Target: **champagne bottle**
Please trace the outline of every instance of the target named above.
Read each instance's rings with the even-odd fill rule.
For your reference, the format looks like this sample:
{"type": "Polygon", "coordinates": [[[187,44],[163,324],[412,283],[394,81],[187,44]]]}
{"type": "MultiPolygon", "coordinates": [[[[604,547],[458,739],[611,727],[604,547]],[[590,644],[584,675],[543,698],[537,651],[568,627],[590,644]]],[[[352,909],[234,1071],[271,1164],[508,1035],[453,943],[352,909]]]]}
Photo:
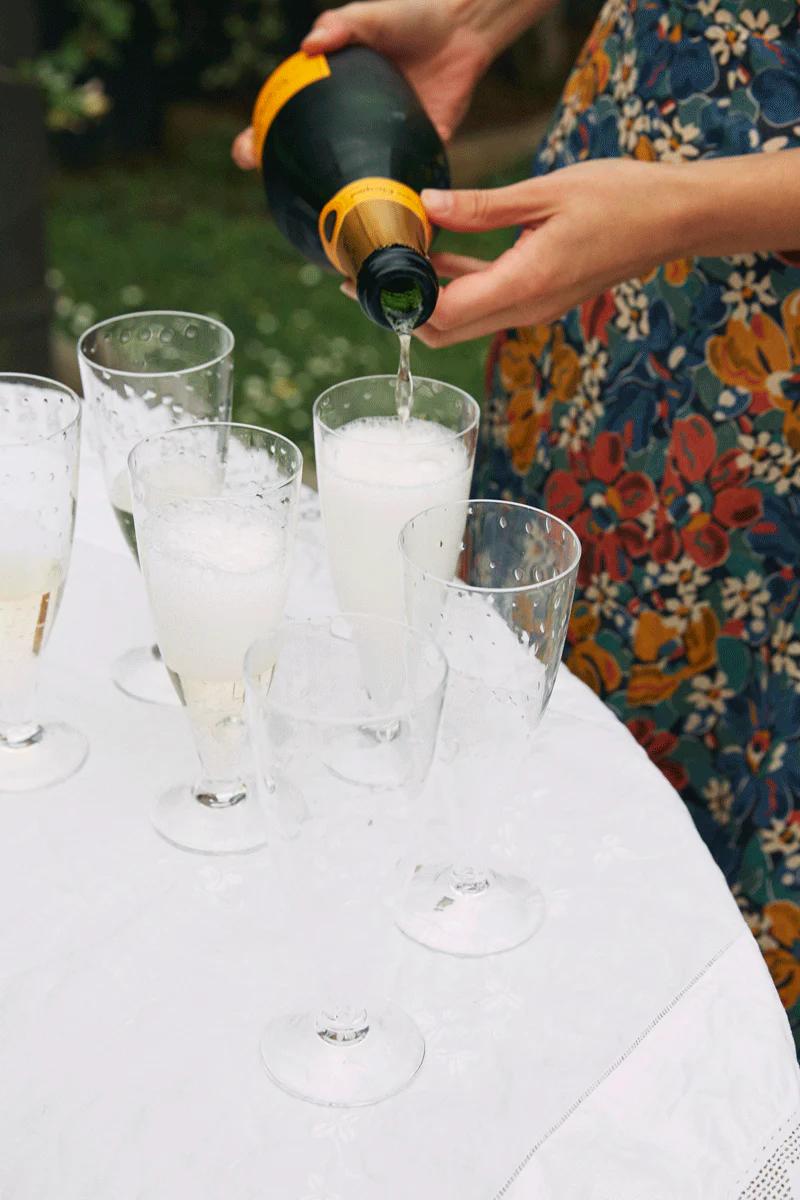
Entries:
{"type": "Polygon", "coordinates": [[[329,265],[356,282],[358,298],[365,313],[377,323],[405,333],[427,320],[436,305],[438,281],[428,255],[433,232],[418,194],[423,187],[449,187],[449,170],[444,146],[411,87],[393,65],[368,47],[348,47],[328,56],[297,53],[282,63],[264,84],[254,108],[253,127],[270,209],[280,230],[301,253],[318,264],[329,265]]]}

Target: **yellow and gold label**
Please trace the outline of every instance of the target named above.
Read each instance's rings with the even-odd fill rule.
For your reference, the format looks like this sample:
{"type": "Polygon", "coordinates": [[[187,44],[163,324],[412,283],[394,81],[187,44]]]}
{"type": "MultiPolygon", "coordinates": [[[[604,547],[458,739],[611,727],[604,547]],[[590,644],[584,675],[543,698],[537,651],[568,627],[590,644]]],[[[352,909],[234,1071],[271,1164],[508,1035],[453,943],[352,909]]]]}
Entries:
{"type": "Polygon", "coordinates": [[[260,159],[267,135],[275,118],[288,101],[306,87],[330,76],[330,67],[325,54],[307,55],[301,50],[285,60],[266,80],[256,100],[252,118],[256,151],[260,159]]]}
{"type": "Polygon", "coordinates": [[[345,186],[328,203],[321,212],[318,226],[321,243],[331,264],[344,275],[355,278],[364,260],[376,249],[394,245],[406,245],[426,255],[433,237],[430,223],[418,193],[406,185],[388,178],[372,177],[359,180],[345,186]]]}

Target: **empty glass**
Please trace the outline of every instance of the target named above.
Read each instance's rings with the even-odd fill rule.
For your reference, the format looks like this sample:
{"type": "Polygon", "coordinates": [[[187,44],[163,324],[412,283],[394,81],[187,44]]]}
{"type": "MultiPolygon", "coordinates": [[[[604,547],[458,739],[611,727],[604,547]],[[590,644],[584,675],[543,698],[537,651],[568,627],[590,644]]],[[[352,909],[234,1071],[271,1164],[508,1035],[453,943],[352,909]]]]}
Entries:
{"type": "Polygon", "coordinates": [[[194,785],[175,788],[159,799],[152,817],[158,833],[177,846],[205,854],[251,851],[265,842],[264,827],[258,805],[248,797],[251,770],[243,716],[245,651],[254,640],[272,631],[282,619],[291,563],[303,458],[295,444],[275,433],[250,426],[222,423],[190,426],[145,439],[130,454],[134,518],[141,563],[162,657],[190,722],[201,765],[201,777],[194,785]]]}
{"type": "Polygon", "coordinates": [[[554,685],[564,645],[580,554],[579,538],[561,520],[535,508],[503,501],[472,501],[429,509],[408,522],[401,535],[409,624],[435,637],[449,660],[450,682],[443,720],[442,753],[456,821],[457,859],[453,862],[419,866],[399,907],[398,924],[409,936],[437,950],[463,955],[482,955],[507,950],[524,942],[537,930],[544,916],[544,900],[534,881],[522,875],[491,869],[477,829],[498,806],[499,800],[535,777],[529,757],[530,739],[545,710],[554,685]]]}
{"type": "Polygon", "coordinates": [[[36,686],[39,658],[51,632],[65,584],[73,540],[80,448],[80,403],[74,392],[58,383],[30,375],[0,374],[0,791],[21,791],[44,787],[71,776],[83,764],[89,749],[84,735],[64,723],[42,723],[37,719],[36,686]]]}
{"type": "Polygon", "coordinates": [[[403,571],[396,540],[408,519],[429,506],[469,497],[480,411],[475,400],[459,389],[430,379],[415,379],[412,417],[401,421],[397,411],[395,375],[355,379],[334,386],[320,396],[313,407],[317,474],[330,563],[339,604],[343,610],[365,612],[403,621],[403,571]]]}
{"type": "Polygon", "coordinates": [[[424,1041],[415,1023],[400,1007],[369,995],[381,925],[386,919],[381,900],[414,822],[412,805],[423,784],[433,756],[447,674],[445,657],[431,640],[397,623],[359,614],[291,624],[250,648],[246,663],[249,720],[262,776],[262,795],[271,831],[270,845],[306,964],[300,981],[310,1004],[271,1021],[264,1034],[260,1050],[272,1080],[293,1095],[325,1105],[353,1106],[370,1104],[395,1094],[411,1080],[424,1058],[424,1041]]]}
{"type": "MultiPolygon", "coordinates": [[[[155,311],[123,315],[97,324],[82,335],[77,348],[85,399],[88,403],[109,497],[122,534],[135,557],[137,552],[127,460],[132,447],[145,437],[197,422],[229,421],[231,413],[234,335],[224,324],[211,318],[183,312],[155,311]]],[[[161,662],[157,646],[132,648],[115,661],[112,671],[114,682],[128,695],[150,702],[175,704],[175,696],[161,662]]]]}

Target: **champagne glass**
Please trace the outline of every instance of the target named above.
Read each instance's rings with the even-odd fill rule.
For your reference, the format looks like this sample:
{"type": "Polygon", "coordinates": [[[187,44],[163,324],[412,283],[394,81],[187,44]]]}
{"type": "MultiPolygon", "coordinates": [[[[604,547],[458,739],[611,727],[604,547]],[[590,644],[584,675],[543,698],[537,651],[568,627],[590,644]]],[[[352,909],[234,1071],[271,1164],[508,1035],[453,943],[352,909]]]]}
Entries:
{"type": "Polygon", "coordinates": [[[48,379],[28,375],[0,374],[0,792],[38,789],[68,778],[80,768],[88,753],[88,743],[82,734],[65,723],[41,723],[36,716],[36,686],[39,658],[53,626],[65,584],[73,538],[80,451],[80,401],[70,389],[48,379]]]}
{"type": "MultiPolygon", "coordinates": [[[[109,499],[127,545],[138,561],[127,460],[132,447],[145,437],[176,427],[202,422],[231,420],[234,336],[224,324],[211,318],[185,312],[153,311],[118,316],[95,325],[82,335],[77,350],[85,398],[89,405],[109,499]]],[[[164,670],[157,645],[129,649],[113,663],[112,676],[118,687],[128,695],[147,702],[173,704],[177,699],[164,670]]]]}
{"type": "Polygon", "coordinates": [[[429,379],[414,380],[412,417],[401,419],[396,402],[397,376],[380,376],[352,380],[335,385],[320,396],[314,406],[314,428],[318,482],[330,562],[338,601],[342,610],[366,612],[398,620],[404,620],[402,563],[397,544],[400,531],[409,519],[427,507],[469,497],[480,413],[477,402],[460,389],[429,379]]]}
{"type": "Polygon", "coordinates": [[[502,797],[536,776],[530,754],[531,738],[548,704],[561,660],[580,557],[580,540],[566,524],[542,510],[503,501],[474,500],[429,509],[410,520],[400,536],[409,624],[436,637],[450,664],[450,683],[443,721],[442,750],[456,814],[457,857],[454,862],[418,866],[398,910],[398,924],[410,937],[434,949],[468,957],[496,953],[522,944],[536,932],[544,917],[544,898],[532,878],[489,867],[479,829],[502,797]]]}
{"type": "Polygon", "coordinates": [[[264,827],[259,808],[249,797],[251,770],[243,716],[245,651],[254,640],[273,631],[282,618],[288,586],[303,458],[295,444],[275,433],[246,425],[214,423],[176,429],[141,441],[130,454],[134,518],[140,559],[161,653],[181,703],[187,711],[201,765],[201,776],[194,785],[174,788],[157,801],[153,818],[157,831],[175,846],[203,853],[233,853],[256,849],[265,842],[264,827]]]}
{"type": "Polygon", "coordinates": [[[295,1096],[325,1105],[362,1106],[387,1098],[406,1086],[424,1060],[424,1039],[410,1016],[391,1002],[373,999],[362,975],[374,958],[375,923],[385,920],[380,898],[413,818],[411,807],[425,780],[433,755],[447,676],[445,657],[432,640],[400,624],[365,615],[343,616],[290,624],[250,648],[246,661],[248,711],[276,865],[283,875],[283,888],[307,962],[303,980],[315,980],[310,1005],[271,1020],[260,1043],[264,1063],[274,1082],[295,1096]]]}

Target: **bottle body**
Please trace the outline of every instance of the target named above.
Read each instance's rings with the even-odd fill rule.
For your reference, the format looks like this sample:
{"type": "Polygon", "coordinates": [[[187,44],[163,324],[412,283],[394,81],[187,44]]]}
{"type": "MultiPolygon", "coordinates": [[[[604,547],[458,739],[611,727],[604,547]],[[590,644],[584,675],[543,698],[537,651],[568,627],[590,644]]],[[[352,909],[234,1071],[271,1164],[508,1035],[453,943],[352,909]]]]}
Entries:
{"type": "Polygon", "coordinates": [[[411,328],[427,319],[435,305],[438,286],[428,255],[432,232],[418,194],[425,187],[448,187],[449,173],[444,146],[412,89],[390,62],[365,47],[348,47],[329,56],[296,54],[278,68],[263,87],[254,111],[253,124],[263,170],[268,203],[279,229],[302,254],[321,265],[328,265],[355,280],[362,307],[378,324],[411,328]]]}

